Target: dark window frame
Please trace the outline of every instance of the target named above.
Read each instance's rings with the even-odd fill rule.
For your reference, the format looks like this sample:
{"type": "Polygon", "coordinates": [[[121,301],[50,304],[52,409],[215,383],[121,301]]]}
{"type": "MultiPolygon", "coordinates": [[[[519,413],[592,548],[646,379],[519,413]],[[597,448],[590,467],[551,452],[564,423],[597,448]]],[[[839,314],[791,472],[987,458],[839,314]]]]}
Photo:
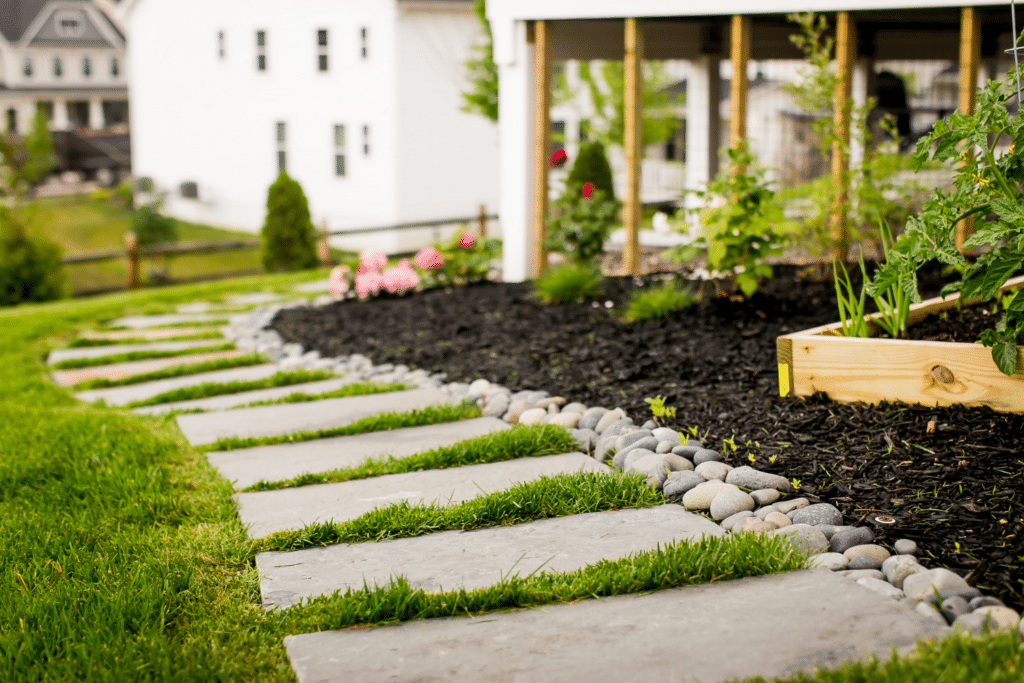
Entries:
{"type": "Polygon", "coordinates": [[[91,77],[91,61],[89,56],[84,56],[82,62],[82,73],[84,77],[91,77]]]}
{"type": "Polygon", "coordinates": [[[53,65],[55,77],[62,77],[63,73],[62,61],[61,57],[55,57],[53,65]]]}

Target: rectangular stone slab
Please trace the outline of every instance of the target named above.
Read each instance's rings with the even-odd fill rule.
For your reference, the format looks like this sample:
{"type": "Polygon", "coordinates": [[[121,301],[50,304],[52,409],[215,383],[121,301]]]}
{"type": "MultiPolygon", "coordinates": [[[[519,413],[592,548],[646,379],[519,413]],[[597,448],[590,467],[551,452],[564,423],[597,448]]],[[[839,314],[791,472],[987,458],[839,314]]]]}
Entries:
{"type": "Polygon", "coordinates": [[[299,284],[293,287],[293,290],[297,292],[310,293],[329,292],[331,286],[329,280],[323,279],[299,284]]]}
{"type": "Polygon", "coordinates": [[[517,483],[533,480],[541,476],[582,470],[609,471],[609,467],[580,452],[445,469],[405,473],[339,483],[325,484],[261,492],[235,494],[243,524],[251,525],[248,531],[251,538],[258,538],[280,530],[299,529],[314,522],[342,522],[359,516],[379,507],[386,507],[399,501],[453,504],[472,499],[484,494],[507,489],[517,483]]]}
{"type": "Polygon", "coordinates": [[[92,347],[81,347],[55,350],[50,352],[47,359],[48,364],[54,364],[65,360],[101,358],[107,356],[118,354],[145,351],[178,351],[218,345],[226,342],[216,339],[167,342],[158,342],[146,344],[127,344],[92,347]]]}
{"type": "Polygon", "coordinates": [[[84,338],[118,340],[116,339],[138,338],[155,339],[203,334],[211,332],[222,332],[224,328],[220,328],[208,326],[196,327],[154,328],[124,330],[102,331],[91,330],[82,332],[80,336],[84,338]]]}
{"type": "Polygon", "coordinates": [[[249,294],[237,295],[226,299],[224,303],[231,305],[249,305],[264,304],[278,301],[286,296],[279,293],[258,292],[249,294]]]}
{"type": "Polygon", "coordinates": [[[470,420],[346,436],[228,451],[207,453],[208,460],[238,489],[243,489],[261,480],[278,481],[295,477],[301,474],[323,472],[338,468],[356,466],[368,458],[385,454],[400,458],[511,427],[498,418],[484,417],[470,420]]]}
{"type": "Polygon", "coordinates": [[[207,322],[226,319],[227,315],[211,313],[192,313],[190,314],[165,314],[151,315],[129,316],[116,319],[108,323],[108,327],[127,327],[135,329],[173,325],[188,323],[207,322]]]}
{"type": "Polygon", "coordinates": [[[339,427],[349,424],[363,418],[393,411],[404,411],[451,402],[450,396],[440,390],[426,389],[339,398],[292,404],[282,404],[206,414],[189,414],[177,416],[178,424],[188,441],[194,445],[213,443],[219,438],[230,437],[244,438],[277,435],[339,427]]]}
{"type": "Polygon", "coordinates": [[[258,401],[275,400],[296,393],[303,393],[313,395],[333,391],[362,380],[356,375],[349,376],[272,388],[215,396],[199,399],[134,408],[133,412],[144,414],[158,414],[172,410],[200,408],[208,410],[226,410],[258,401]]]}
{"type": "Polygon", "coordinates": [[[833,668],[845,661],[873,655],[888,661],[893,644],[904,654],[922,637],[942,637],[949,629],[888,598],[824,569],[817,569],[624,596],[478,616],[420,620],[387,627],[348,629],[285,637],[290,662],[301,683],[452,681],[468,682],[547,681],[590,683],[597,681],[671,681],[677,683],[714,683],[759,675],[769,679],[814,670],[817,665],[833,668]]]}
{"type": "Polygon", "coordinates": [[[52,375],[56,383],[63,386],[70,386],[83,381],[100,378],[115,380],[183,365],[199,363],[214,360],[232,358],[244,355],[243,351],[236,349],[177,357],[137,361],[90,367],[71,370],[53,371],[52,375]]]}
{"type": "Polygon", "coordinates": [[[669,542],[725,535],[725,530],[708,519],[671,504],[652,508],[609,511],[546,519],[513,526],[504,526],[468,531],[447,531],[418,537],[307,549],[293,552],[266,552],[256,555],[264,607],[285,607],[307,598],[368,586],[387,586],[392,576],[404,576],[411,585],[433,593],[463,588],[471,590],[493,585],[504,577],[576,570],[604,559],[618,559],[654,549],[669,542]]]}
{"type": "Polygon", "coordinates": [[[273,363],[262,364],[196,374],[112,388],[89,390],[76,393],[75,397],[84,401],[91,402],[103,399],[110,406],[122,406],[135,401],[144,400],[176,389],[210,383],[225,383],[239,381],[252,381],[271,377],[279,371],[278,366],[273,363]]]}

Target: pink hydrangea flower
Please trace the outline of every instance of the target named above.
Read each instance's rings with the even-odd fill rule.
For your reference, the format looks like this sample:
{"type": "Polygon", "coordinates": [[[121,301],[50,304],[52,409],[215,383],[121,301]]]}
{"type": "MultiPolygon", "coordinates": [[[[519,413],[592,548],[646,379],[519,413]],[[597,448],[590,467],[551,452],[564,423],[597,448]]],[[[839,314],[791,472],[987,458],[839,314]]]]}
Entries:
{"type": "Polygon", "coordinates": [[[329,277],[330,293],[334,296],[342,296],[349,291],[350,287],[348,276],[350,272],[350,268],[344,265],[340,265],[331,270],[329,277]]]}
{"type": "Polygon", "coordinates": [[[360,253],[360,263],[358,272],[363,273],[379,273],[383,267],[387,263],[387,259],[385,255],[377,251],[368,250],[360,253]]]}
{"type": "Polygon", "coordinates": [[[385,270],[382,275],[384,288],[391,293],[401,295],[408,291],[415,289],[420,284],[420,279],[411,266],[408,259],[403,259],[398,266],[385,270]]]}
{"type": "Polygon", "coordinates": [[[379,272],[370,271],[357,273],[355,277],[355,288],[359,297],[364,299],[371,295],[376,295],[384,285],[384,276],[379,272]]]}
{"type": "Polygon", "coordinates": [[[435,247],[427,247],[422,249],[415,255],[414,260],[416,266],[421,269],[426,270],[432,270],[442,268],[444,260],[443,256],[435,247]]]}
{"type": "Polygon", "coordinates": [[[463,248],[468,248],[472,247],[475,243],[475,238],[469,231],[465,231],[461,236],[458,242],[459,246],[463,248]]]}

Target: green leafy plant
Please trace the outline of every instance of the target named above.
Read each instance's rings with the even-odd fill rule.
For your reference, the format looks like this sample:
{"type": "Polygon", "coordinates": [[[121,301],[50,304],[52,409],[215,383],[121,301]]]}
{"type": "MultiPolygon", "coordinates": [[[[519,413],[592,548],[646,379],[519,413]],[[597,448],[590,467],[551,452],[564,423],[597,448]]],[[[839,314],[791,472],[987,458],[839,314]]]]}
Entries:
{"type": "Polygon", "coordinates": [[[571,263],[566,263],[552,269],[534,281],[534,294],[543,301],[550,304],[563,304],[581,301],[587,298],[600,295],[604,290],[604,278],[599,269],[587,264],[571,263]]]}
{"type": "Polygon", "coordinates": [[[56,168],[57,160],[46,114],[39,110],[33,118],[31,128],[25,136],[20,136],[10,130],[0,137],[0,164],[2,164],[5,178],[3,183],[5,192],[18,197],[33,196],[35,187],[56,168]]]}
{"type": "Polygon", "coordinates": [[[692,288],[678,285],[674,282],[666,282],[659,286],[633,293],[627,305],[626,319],[630,321],[661,319],[669,317],[672,313],[689,308],[698,302],[699,298],[692,288]]]}
{"type": "MultiPolygon", "coordinates": [[[[845,265],[837,261],[834,266],[833,273],[840,324],[839,333],[846,337],[869,337],[869,330],[865,315],[866,287],[862,284],[859,297],[854,293],[854,288],[845,265]],[[842,270],[843,278],[838,275],[842,270]]],[[[859,263],[865,283],[867,278],[863,257],[861,252],[859,263]]]]}
{"type": "Polygon", "coordinates": [[[565,194],[555,202],[543,243],[545,250],[563,254],[568,261],[583,264],[592,262],[604,252],[604,245],[616,224],[620,206],[602,190],[597,189],[589,199],[578,192],[565,194]]]}
{"type": "Polygon", "coordinates": [[[470,86],[469,92],[461,93],[464,100],[462,111],[479,114],[496,123],[498,119],[498,69],[493,57],[493,38],[489,22],[486,17],[486,0],[475,0],[473,10],[481,26],[483,41],[473,47],[475,55],[464,63],[467,79],[470,86]]]}
{"type": "Polygon", "coordinates": [[[292,271],[315,267],[317,263],[315,230],[311,221],[307,199],[299,183],[282,171],[268,190],[266,218],[262,230],[262,264],[267,271],[292,271]]]}
{"type": "Polygon", "coordinates": [[[23,302],[44,301],[66,297],[70,291],[62,263],[60,246],[36,234],[31,229],[33,212],[31,207],[17,206],[10,208],[0,205],[0,305],[9,306],[23,302]]]}
{"type": "Polygon", "coordinates": [[[673,407],[670,408],[665,406],[665,397],[659,396],[652,398],[645,398],[644,400],[649,406],[654,420],[656,424],[661,425],[660,419],[668,418],[674,418],[676,414],[677,408],[673,407]]]}
{"type": "Polygon", "coordinates": [[[443,258],[443,264],[440,269],[421,273],[425,286],[446,286],[466,284],[486,280],[493,266],[494,260],[500,256],[502,244],[498,239],[476,237],[465,230],[453,235],[451,239],[444,243],[437,244],[436,248],[443,258]]]}
{"type": "MultiPolygon", "coordinates": [[[[906,337],[909,318],[910,303],[921,301],[915,271],[907,269],[902,269],[895,280],[889,282],[887,287],[883,288],[872,283],[867,283],[866,288],[872,296],[881,315],[874,320],[881,327],[894,339],[906,337]]],[[[882,226],[879,231],[885,259],[884,263],[888,263],[892,250],[893,239],[887,227],[882,226]]]]}
{"type": "Polygon", "coordinates": [[[593,183],[596,189],[605,192],[605,198],[611,201],[616,201],[613,180],[613,175],[604,145],[599,141],[592,141],[581,145],[566,180],[566,194],[578,196],[583,186],[588,182],[593,183]]]}
{"type": "Polygon", "coordinates": [[[744,143],[728,150],[729,168],[718,175],[704,191],[695,192],[704,205],[710,205],[716,208],[690,210],[699,213],[705,234],[689,244],[675,247],[668,254],[677,261],[687,261],[704,251],[711,270],[720,272],[730,277],[733,287],[741,290],[748,298],[757,290],[760,280],[772,276],[772,267],[764,261],[768,256],[781,254],[785,236],[777,228],[783,219],[782,209],[772,201],[774,193],[765,178],[764,170],[756,165],[754,158],[744,143]]]}

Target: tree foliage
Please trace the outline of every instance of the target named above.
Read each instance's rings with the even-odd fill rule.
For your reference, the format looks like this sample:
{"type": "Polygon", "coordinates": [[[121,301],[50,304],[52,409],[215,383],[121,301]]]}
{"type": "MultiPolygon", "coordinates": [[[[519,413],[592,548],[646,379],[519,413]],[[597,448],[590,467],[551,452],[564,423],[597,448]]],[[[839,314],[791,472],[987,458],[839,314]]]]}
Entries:
{"type": "Polygon", "coordinates": [[[19,196],[32,194],[36,185],[55,169],[57,161],[54,151],[52,138],[45,113],[39,109],[33,119],[31,128],[25,136],[19,136],[13,131],[7,131],[0,139],[0,157],[5,175],[4,188],[6,192],[19,196]]]}
{"type": "Polygon", "coordinates": [[[9,306],[23,302],[42,301],[62,298],[68,295],[68,284],[61,260],[61,250],[58,244],[30,234],[31,207],[17,206],[12,208],[0,206],[0,305],[9,306]]]}
{"type": "Polygon", "coordinates": [[[269,272],[298,270],[315,267],[317,263],[315,230],[311,220],[307,199],[299,183],[282,171],[268,191],[267,212],[262,231],[262,260],[264,268],[269,272]]]}
{"type": "Polygon", "coordinates": [[[567,194],[577,195],[582,187],[588,182],[593,183],[597,189],[604,191],[609,199],[614,201],[616,197],[614,192],[612,171],[603,144],[599,141],[593,141],[582,145],[567,177],[565,185],[567,194]]]}
{"type": "Polygon", "coordinates": [[[462,111],[481,114],[493,122],[498,122],[498,70],[493,58],[493,38],[486,14],[486,0],[475,0],[474,11],[481,25],[485,40],[474,47],[475,56],[465,62],[470,90],[462,94],[465,101],[462,111]]]}

